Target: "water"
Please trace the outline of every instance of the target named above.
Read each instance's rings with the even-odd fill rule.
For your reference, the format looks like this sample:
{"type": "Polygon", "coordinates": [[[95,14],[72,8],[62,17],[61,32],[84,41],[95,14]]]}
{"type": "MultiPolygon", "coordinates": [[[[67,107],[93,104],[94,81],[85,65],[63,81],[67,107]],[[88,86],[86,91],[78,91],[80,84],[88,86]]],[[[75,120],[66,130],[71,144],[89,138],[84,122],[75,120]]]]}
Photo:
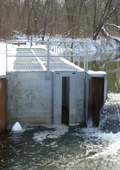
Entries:
{"type": "MultiPolygon", "coordinates": [[[[109,52],[97,53],[92,56],[90,60],[88,64],[88,68],[89,70],[98,71],[105,71],[107,73],[108,87],[108,93],[120,93],[120,51],[118,52],[109,52]]],[[[89,57],[88,55],[88,61],[89,59],[90,55],[89,57]]]]}
{"type": "Polygon", "coordinates": [[[12,170],[32,170],[36,169],[49,170],[54,170],[58,169],[63,170],[76,170],[80,169],[87,170],[106,170],[111,169],[118,170],[120,165],[119,158],[120,160],[120,133],[116,134],[106,134],[98,132],[96,128],[92,129],[82,129],[79,127],[67,127],[61,126],[61,128],[56,126],[52,126],[46,127],[42,126],[36,127],[32,129],[27,128],[24,133],[16,134],[11,134],[7,131],[1,133],[0,142],[0,169],[5,170],[11,169],[12,170]],[[57,131],[57,136],[55,135],[57,131]],[[62,131],[63,128],[64,134],[62,131]]]}
{"type": "MultiPolygon", "coordinates": [[[[108,87],[108,93],[120,93],[120,51],[112,51],[108,52],[102,52],[89,54],[86,58],[86,60],[89,62],[86,62],[86,68],[87,70],[100,71],[105,71],[107,73],[108,87]]],[[[83,69],[84,66],[83,65],[82,59],[80,59],[81,61],[79,64],[79,60],[76,56],[74,59],[76,65],[80,65],[83,69]]],[[[73,58],[71,58],[71,61],[73,61],[73,58]]]]}
{"type": "MultiPolygon", "coordinates": [[[[120,132],[109,130],[109,124],[107,124],[107,128],[105,125],[102,133],[99,128],[80,128],[79,126],[69,127],[63,125],[55,126],[51,125],[47,126],[27,127],[24,127],[25,129],[24,133],[15,134],[11,134],[9,130],[8,131],[0,132],[0,170],[33,170],[37,169],[48,170],[57,170],[55,169],[64,170],[108,170],[110,169],[119,170],[120,164],[120,132]]],[[[120,53],[99,53],[88,57],[89,61],[88,65],[88,69],[96,71],[106,71],[108,80],[108,89],[110,101],[105,106],[102,111],[103,112],[102,116],[101,121],[104,120],[102,125],[109,121],[113,121],[112,116],[114,114],[118,119],[120,112],[119,108],[120,78],[120,53]],[[107,119],[103,119],[105,115],[108,115],[107,119]],[[107,108],[109,104],[112,108],[107,108]],[[108,116],[111,115],[111,117],[108,116]]],[[[119,122],[119,118],[116,124],[116,126],[119,122]]],[[[117,129],[113,127],[112,129],[117,129]]]]}

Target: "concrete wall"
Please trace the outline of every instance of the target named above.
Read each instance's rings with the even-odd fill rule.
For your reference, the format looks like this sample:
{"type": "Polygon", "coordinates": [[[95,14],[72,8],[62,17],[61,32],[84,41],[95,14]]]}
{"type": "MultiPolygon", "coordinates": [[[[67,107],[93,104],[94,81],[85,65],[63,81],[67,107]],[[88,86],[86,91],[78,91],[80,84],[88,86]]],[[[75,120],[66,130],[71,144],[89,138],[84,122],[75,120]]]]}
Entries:
{"type": "Polygon", "coordinates": [[[83,119],[84,96],[84,72],[50,72],[49,80],[48,78],[47,80],[46,72],[42,72],[30,71],[28,72],[9,72],[7,75],[7,96],[8,98],[7,103],[8,111],[7,109],[8,117],[8,124],[12,124],[18,121],[23,124],[25,123],[32,124],[49,124],[53,123],[56,124],[60,124],[61,122],[61,117],[62,111],[61,113],[62,99],[62,77],[70,77],[70,85],[69,90],[70,88],[69,97],[69,122],[70,124],[75,123],[82,123],[83,119]]]}
{"type": "Polygon", "coordinates": [[[69,117],[69,123],[71,124],[78,123],[82,123],[83,119],[83,115],[84,101],[84,72],[58,72],[54,72],[53,75],[53,87],[54,85],[53,94],[53,123],[58,124],[56,123],[61,123],[61,117],[62,95],[62,77],[70,77],[70,84],[69,105],[69,112],[70,110],[69,117]]]}
{"type": "MultiPolygon", "coordinates": [[[[43,123],[48,124],[52,123],[52,79],[46,80],[46,72],[35,72],[29,71],[31,72],[9,72],[7,76],[7,95],[8,99],[7,101],[8,111],[7,109],[8,117],[8,124],[12,124],[17,121],[24,124],[24,123],[39,124],[43,123]]],[[[51,73],[50,77],[53,74],[51,73]]]]}

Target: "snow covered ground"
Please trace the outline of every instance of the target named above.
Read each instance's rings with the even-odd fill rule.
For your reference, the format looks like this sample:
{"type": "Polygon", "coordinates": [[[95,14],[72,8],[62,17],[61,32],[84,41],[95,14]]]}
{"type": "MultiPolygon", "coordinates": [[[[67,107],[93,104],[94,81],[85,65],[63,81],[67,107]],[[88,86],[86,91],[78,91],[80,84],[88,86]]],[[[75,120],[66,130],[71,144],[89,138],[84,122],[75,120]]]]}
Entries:
{"type": "Polygon", "coordinates": [[[2,42],[0,42],[0,76],[6,75],[6,44],[2,42]]]}

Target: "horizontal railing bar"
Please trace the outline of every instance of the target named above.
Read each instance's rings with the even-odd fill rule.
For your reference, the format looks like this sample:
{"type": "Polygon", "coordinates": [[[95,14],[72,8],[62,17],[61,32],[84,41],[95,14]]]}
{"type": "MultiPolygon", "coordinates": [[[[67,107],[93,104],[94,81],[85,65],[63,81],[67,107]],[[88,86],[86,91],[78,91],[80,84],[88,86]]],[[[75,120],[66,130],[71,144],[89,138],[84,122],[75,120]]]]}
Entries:
{"type": "Polygon", "coordinates": [[[9,43],[13,43],[20,42],[18,43],[22,42],[20,43],[26,42],[30,42],[28,43],[33,42],[39,42],[49,44],[47,43],[51,44],[49,43],[56,43],[54,44],[59,43],[66,43],[64,42],[69,43],[88,43],[88,41],[84,40],[86,41],[82,40],[84,41],[75,41],[77,40],[73,41],[75,40],[71,41],[48,41],[50,42],[44,41],[39,40],[41,41],[38,40],[38,41],[22,40],[19,40],[15,41],[11,40],[6,42],[9,43]]]}
{"type": "Polygon", "coordinates": [[[15,40],[9,40],[11,41],[7,41],[7,43],[15,43],[19,42],[20,43],[27,42],[31,43],[29,42],[36,42],[49,43],[47,41],[43,41],[39,40],[41,41],[36,41],[24,40],[17,40],[13,41],[15,40]]]}
{"type": "MultiPolygon", "coordinates": [[[[21,55],[23,56],[19,55],[21,56],[17,55],[7,55],[7,57],[17,57],[15,58],[20,57],[27,57],[25,58],[32,57],[47,57],[47,55],[39,55],[41,56],[36,55],[36,56],[33,55],[31,56],[32,55],[28,56],[24,55],[26,56],[21,55]]],[[[76,55],[72,56],[74,55],[56,55],[52,56],[54,55],[49,55],[49,56],[54,58],[55,56],[55,58],[58,57],[82,57],[83,58],[85,56],[76,55]]]]}

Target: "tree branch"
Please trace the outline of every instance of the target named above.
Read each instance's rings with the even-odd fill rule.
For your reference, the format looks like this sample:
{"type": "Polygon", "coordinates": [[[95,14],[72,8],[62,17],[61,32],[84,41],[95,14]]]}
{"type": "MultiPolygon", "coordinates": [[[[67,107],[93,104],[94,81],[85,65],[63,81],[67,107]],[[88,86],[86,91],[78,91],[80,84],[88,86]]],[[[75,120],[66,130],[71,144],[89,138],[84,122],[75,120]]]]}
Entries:
{"type": "Polygon", "coordinates": [[[106,25],[115,27],[119,30],[120,30],[120,26],[114,25],[116,24],[111,24],[108,23],[104,25],[106,26],[108,26],[106,25]]]}
{"type": "Polygon", "coordinates": [[[110,38],[114,40],[115,40],[115,41],[120,43],[120,39],[117,37],[116,37],[109,35],[104,26],[103,28],[102,26],[101,30],[104,34],[104,35],[108,37],[106,38],[110,38]]]}

